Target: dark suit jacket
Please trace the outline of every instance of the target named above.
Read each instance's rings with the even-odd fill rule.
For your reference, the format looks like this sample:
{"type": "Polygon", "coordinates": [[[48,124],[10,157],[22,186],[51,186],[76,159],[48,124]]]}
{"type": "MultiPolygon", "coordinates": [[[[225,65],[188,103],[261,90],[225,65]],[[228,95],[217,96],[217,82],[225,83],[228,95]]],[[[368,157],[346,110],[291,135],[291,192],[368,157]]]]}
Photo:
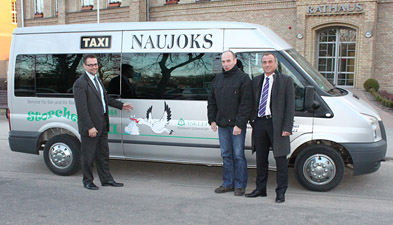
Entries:
{"type": "MultiPolygon", "coordinates": [[[[293,125],[294,119],[295,103],[295,99],[294,84],[292,78],[286,75],[276,72],[273,76],[274,80],[271,94],[270,107],[272,115],[273,129],[273,152],[275,157],[284,156],[288,155],[290,152],[290,137],[282,137],[282,132],[285,131],[292,132],[293,125]]],[[[253,108],[251,118],[251,126],[258,115],[258,110],[262,86],[264,78],[264,74],[253,78],[252,82],[253,98],[253,108]]],[[[253,152],[255,151],[255,147],[253,144],[253,152]]],[[[252,135],[252,140],[254,140],[254,135],[252,135]]]]}
{"type": "MultiPolygon", "coordinates": [[[[86,73],[79,78],[74,82],[73,90],[75,102],[78,118],[78,128],[81,135],[88,136],[88,130],[94,127],[96,128],[99,136],[105,127],[106,128],[102,118],[103,109],[99,93],[94,85],[86,73]]],[[[104,97],[106,102],[106,112],[108,112],[108,105],[122,110],[123,103],[107,96],[106,92],[104,87],[100,81],[104,93],[104,97]]],[[[107,126],[109,123],[108,113],[105,114],[106,124],[107,126]]]]}

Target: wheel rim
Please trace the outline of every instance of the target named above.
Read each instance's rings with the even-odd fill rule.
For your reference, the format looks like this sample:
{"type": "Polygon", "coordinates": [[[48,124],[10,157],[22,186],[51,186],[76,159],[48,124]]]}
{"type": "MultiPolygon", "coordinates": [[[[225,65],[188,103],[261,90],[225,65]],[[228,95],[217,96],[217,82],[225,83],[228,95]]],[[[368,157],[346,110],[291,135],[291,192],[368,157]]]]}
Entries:
{"type": "Polygon", "coordinates": [[[310,156],[305,162],[303,168],[303,173],[306,180],[315,185],[324,185],[330,182],[334,179],[336,172],[336,167],[334,162],[329,156],[322,154],[317,154],[310,156]]]}
{"type": "Polygon", "coordinates": [[[73,161],[73,157],[71,149],[66,144],[62,143],[55,143],[50,147],[49,152],[49,158],[52,165],[59,169],[65,169],[71,166],[71,165],[73,161]]]}

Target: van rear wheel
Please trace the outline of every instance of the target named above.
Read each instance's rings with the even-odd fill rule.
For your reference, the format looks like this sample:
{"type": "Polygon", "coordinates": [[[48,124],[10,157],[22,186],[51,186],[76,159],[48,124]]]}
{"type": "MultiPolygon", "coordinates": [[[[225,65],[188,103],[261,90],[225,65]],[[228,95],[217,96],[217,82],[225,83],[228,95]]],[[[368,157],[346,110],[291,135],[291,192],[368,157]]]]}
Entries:
{"type": "Polygon", "coordinates": [[[65,176],[74,174],[80,170],[81,166],[80,157],[81,159],[80,146],[80,142],[76,137],[65,134],[61,134],[53,137],[49,139],[45,145],[44,152],[44,160],[47,166],[52,172],[56,174],[65,176]]]}
{"type": "Polygon", "coordinates": [[[328,146],[320,145],[313,145],[307,147],[298,155],[296,159],[294,168],[295,176],[298,182],[304,187],[309,190],[314,191],[328,191],[336,187],[342,181],[344,174],[344,164],[343,160],[338,152],[333,148],[328,146]]]}

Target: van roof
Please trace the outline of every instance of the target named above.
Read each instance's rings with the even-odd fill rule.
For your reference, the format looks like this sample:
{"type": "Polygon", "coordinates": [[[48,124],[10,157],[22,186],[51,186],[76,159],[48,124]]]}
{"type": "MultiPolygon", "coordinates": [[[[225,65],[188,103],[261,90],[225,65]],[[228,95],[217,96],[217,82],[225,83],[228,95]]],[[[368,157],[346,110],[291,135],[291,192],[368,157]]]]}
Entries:
{"type": "Polygon", "coordinates": [[[28,27],[18,28],[14,29],[14,34],[48,33],[69,32],[81,32],[104,31],[136,30],[170,30],[193,29],[255,29],[270,30],[263,26],[254,24],[237,22],[215,21],[182,22],[174,21],[169,21],[167,22],[139,22],[117,23],[105,23],[83,24],[56,25],[50,26],[42,26],[28,27]]]}

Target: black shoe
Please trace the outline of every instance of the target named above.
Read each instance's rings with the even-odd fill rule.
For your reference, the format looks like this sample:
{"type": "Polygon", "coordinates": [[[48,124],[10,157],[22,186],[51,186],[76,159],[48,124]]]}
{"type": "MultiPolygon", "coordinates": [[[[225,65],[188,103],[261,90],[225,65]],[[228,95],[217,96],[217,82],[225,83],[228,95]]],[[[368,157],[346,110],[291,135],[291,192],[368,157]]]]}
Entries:
{"type": "Polygon", "coordinates": [[[93,182],[89,182],[89,183],[84,184],[84,187],[89,190],[98,190],[99,189],[93,182]]]}
{"type": "Polygon", "coordinates": [[[236,196],[243,196],[245,193],[245,188],[236,188],[234,194],[236,196]]]}
{"type": "Polygon", "coordinates": [[[258,196],[262,197],[266,197],[267,196],[266,191],[267,190],[263,191],[260,191],[256,189],[250,193],[246,194],[245,197],[252,198],[258,197],[258,196]]]}
{"type": "Polygon", "coordinates": [[[109,181],[101,184],[103,185],[101,186],[107,186],[118,187],[122,187],[125,185],[122,183],[118,183],[114,181],[109,181]]]}
{"type": "Polygon", "coordinates": [[[281,203],[285,202],[285,194],[277,194],[275,202],[277,203],[281,203]]]}
{"type": "Polygon", "coordinates": [[[234,191],[234,188],[220,186],[220,187],[215,189],[214,192],[217,193],[222,193],[234,191]]]}

